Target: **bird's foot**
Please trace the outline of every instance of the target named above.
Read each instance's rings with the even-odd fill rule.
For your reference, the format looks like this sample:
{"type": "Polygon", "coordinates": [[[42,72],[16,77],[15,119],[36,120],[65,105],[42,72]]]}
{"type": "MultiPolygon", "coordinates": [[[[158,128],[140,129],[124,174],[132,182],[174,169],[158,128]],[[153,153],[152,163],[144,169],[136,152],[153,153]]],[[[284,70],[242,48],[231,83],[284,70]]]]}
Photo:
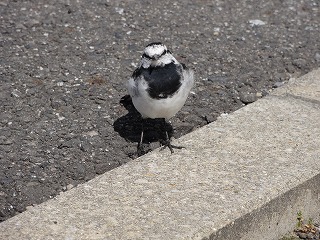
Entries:
{"type": "Polygon", "coordinates": [[[174,149],[173,151],[174,147],[176,149],[182,149],[186,147],[180,146],[172,145],[170,140],[168,139],[166,140],[160,140],[160,144],[163,146],[160,148],[160,152],[161,151],[167,148],[168,147],[170,149],[171,153],[174,153],[174,149]]]}
{"type": "Polygon", "coordinates": [[[151,151],[150,146],[149,148],[149,143],[147,147],[146,145],[148,144],[144,144],[140,142],[137,147],[137,156],[139,157],[151,151]]]}

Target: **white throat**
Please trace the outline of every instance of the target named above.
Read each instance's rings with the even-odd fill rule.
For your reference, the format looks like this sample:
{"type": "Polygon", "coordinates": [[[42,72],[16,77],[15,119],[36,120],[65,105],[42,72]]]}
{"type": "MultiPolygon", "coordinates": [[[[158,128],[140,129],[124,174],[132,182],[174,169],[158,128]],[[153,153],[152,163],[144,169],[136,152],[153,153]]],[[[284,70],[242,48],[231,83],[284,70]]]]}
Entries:
{"type": "Polygon", "coordinates": [[[178,64],[178,62],[170,53],[166,53],[166,54],[162,56],[158,59],[154,60],[155,59],[151,59],[144,57],[143,56],[140,62],[140,66],[142,66],[144,68],[149,68],[151,65],[152,67],[163,66],[169,64],[172,62],[175,62],[173,63],[178,64]]]}

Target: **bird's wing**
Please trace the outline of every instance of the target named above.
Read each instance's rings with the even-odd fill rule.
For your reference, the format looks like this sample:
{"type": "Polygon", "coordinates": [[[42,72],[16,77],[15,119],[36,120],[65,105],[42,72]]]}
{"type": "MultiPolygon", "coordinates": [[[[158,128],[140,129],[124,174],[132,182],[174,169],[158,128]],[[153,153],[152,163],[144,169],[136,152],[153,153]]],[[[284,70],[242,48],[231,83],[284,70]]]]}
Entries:
{"type": "Polygon", "coordinates": [[[126,86],[131,97],[134,97],[139,95],[139,93],[136,81],[135,82],[135,78],[131,77],[127,83],[126,86]]]}
{"type": "Polygon", "coordinates": [[[151,69],[147,69],[142,71],[144,78],[148,83],[149,89],[148,87],[148,92],[151,98],[157,99],[170,97],[176,93],[179,89],[181,85],[182,71],[182,67],[172,62],[172,63],[168,64],[163,67],[155,67],[151,69]]]}

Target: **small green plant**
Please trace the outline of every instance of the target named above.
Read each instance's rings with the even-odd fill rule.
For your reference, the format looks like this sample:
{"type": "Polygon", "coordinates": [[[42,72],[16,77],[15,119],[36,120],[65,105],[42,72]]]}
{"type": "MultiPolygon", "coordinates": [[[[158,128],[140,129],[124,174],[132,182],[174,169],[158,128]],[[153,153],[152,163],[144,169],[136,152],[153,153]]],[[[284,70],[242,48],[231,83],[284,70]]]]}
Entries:
{"type": "Polygon", "coordinates": [[[298,220],[297,224],[297,228],[302,228],[303,224],[303,219],[301,209],[297,214],[297,222],[298,220]]]}

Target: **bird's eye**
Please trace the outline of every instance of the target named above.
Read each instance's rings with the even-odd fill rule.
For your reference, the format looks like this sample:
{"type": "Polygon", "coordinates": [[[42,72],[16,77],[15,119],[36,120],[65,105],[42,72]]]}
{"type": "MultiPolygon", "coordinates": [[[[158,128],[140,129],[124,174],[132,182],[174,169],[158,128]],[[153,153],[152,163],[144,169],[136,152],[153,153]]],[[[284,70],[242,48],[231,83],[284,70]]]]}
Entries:
{"type": "Polygon", "coordinates": [[[142,56],[143,58],[154,59],[148,55],[144,53],[142,56]]]}
{"type": "Polygon", "coordinates": [[[164,55],[168,52],[168,50],[164,50],[159,57],[163,56],[164,55]]]}

